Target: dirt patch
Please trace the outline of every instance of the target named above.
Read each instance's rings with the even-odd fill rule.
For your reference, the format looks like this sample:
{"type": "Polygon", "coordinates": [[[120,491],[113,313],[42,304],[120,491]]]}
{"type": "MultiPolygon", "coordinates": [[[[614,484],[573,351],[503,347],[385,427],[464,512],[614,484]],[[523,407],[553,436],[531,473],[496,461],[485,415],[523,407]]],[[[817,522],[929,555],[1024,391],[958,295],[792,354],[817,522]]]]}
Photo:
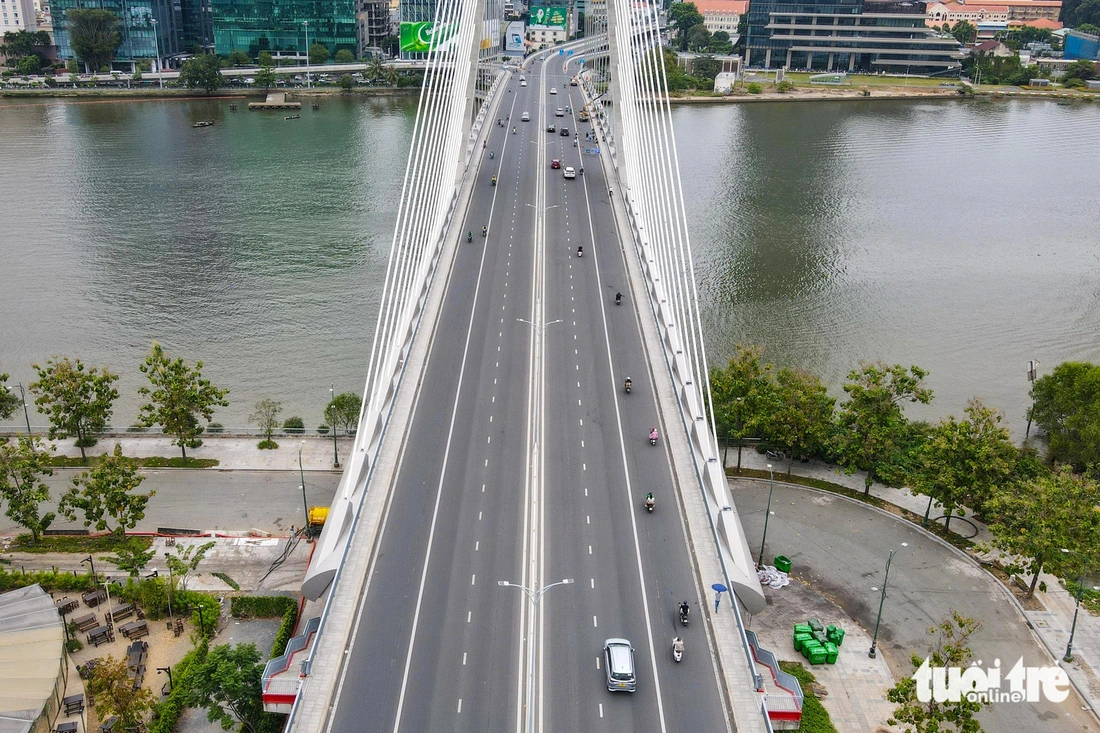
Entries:
{"type": "Polygon", "coordinates": [[[1047,609],[1036,596],[1027,597],[1027,587],[1022,587],[1018,580],[1013,582],[1014,577],[1008,573],[996,562],[982,562],[983,567],[996,577],[1001,583],[1016,599],[1026,611],[1046,611],[1047,609]]]}

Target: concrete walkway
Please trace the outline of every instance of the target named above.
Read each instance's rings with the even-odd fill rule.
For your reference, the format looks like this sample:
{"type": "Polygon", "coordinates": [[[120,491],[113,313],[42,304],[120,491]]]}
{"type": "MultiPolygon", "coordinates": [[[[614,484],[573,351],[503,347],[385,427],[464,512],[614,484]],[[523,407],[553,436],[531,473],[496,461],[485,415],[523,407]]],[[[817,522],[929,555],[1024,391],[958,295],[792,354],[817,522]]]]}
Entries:
{"type": "MultiPolygon", "coordinates": [[[[1100,707],[1100,619],[1082,608],[1078,616],[1073,639],[1073,661],[1068,663],[1063,660],[1074,616],[1075,599],[1061,584],[1058,578],[1044,573],[1039,580],[1046,583],[1047,592],[1036,591],[1035,597],[1043,606],[1043,610],[1027,611],[1014,599],[1009,600],[1027,621],[1033,633],[1057,664],[1067,671],[1072,683],[1095,717],[1100,707]]],[[[863,492],[865,475],[859,471],[849,476],[836,466],[814,461],[809,463],[794,462],[790,469],[793,475],[815,478],[863,492]]],[[[871,494],[889,503],[923,516],[928,508],[929,497],[908,490],[888,487],[876,483],[872,485],[871,494]]],[[[745,448],[741,459],[743,468],[766,471],[768,462],[773,464],[776,481],[785,479],[788,462],[771,461],[751,448],[745,448]]],[[[972,518],[968,510],[966,523],[952,519],[951,530],[978,543],[989,541],[993,536],[984,524],[972,518]]],[[[726,458],[727,466],[734,469],[737,464],[737,452],[731,448],[726,458]]],[[[931,519],[944,515],[943,507],[933,502],[931,519]]],[[[982,560],[990,559],[998,553],[982,554],[974,552],[975,558],[982,560]]]]}

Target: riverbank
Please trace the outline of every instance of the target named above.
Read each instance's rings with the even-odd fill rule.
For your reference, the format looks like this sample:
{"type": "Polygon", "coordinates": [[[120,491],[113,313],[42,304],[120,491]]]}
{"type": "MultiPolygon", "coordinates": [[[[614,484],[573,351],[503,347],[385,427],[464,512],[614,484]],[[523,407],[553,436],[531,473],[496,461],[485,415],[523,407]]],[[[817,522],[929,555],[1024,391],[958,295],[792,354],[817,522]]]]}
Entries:
{"type": "Polygon", "coordinates": [[[972,94],[960,94],[958,88],[912,87],[905,86],[864,88],[856,86],[838,88],[798,87],[785,92],[772,91],[775,86],[768,84],[760,94],[753,94],[740,90],[735,94],[698,96],[670,97],[669,102],[675,105],[696,105],[738,103],[833,101],[842,100],[858,101],[881,100],[1002,98],[1007,99],[1031,98],[1055,100],[1100,101],[1100,94],[1067,90],[1045,91],[1011,88],[976,91],[972,94]]]}
{"type": "MultiPolygon", "coordinates": [[[[249,99],[264,100],[266,92],[249,89],[225,88],[211,94],[198,93],[194,90],[181,88],[124,89],[116,88],[66,88],[57,87],[32,89],[0,89],[0,98],[85,98],[89,97],[120,100],[169,98],[179,100],[210,100],[225,99],[240,100],[249,99]]],[[[419,87],[393,88],[354,88],[348,91],[338,87],[317,87],[309,89],[297,89],[287,92],[287,98],[331,96],[406,96],[419,93],[419,87]]]]}

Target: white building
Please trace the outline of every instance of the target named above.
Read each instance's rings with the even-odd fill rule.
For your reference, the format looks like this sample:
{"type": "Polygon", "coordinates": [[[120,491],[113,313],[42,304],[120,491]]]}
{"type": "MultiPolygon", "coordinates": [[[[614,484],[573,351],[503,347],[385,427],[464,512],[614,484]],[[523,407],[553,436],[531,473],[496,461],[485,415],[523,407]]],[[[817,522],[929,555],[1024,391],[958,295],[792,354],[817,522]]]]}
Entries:
{"type": "Polygon", "coordinates": [[[0,0],[0,34],[22,30],[33,32],[37,31],[34,0],[0,0]]]}
{"type": "Polygon", "coordinates": [[[696,0],[695,5],[703,17],[705,26],[711,34],[721,31],[728,33],[733,38],[737,36],[737,30],[741,15],[747,11],[748,0],[696,0]]]}

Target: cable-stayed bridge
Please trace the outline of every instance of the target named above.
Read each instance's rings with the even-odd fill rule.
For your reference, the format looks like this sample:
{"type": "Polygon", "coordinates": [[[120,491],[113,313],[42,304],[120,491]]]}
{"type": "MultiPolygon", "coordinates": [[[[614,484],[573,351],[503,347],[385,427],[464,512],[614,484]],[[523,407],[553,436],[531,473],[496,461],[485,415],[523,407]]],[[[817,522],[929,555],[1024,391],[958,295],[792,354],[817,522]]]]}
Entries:
{"type": "Polygon", "coordinates": [[[437,36],[428,57],[380,309],[370,345],[368,376],[356,442],[302,589],[323,610],[264,675],[265,705],[291,713],[289,731],[587,731],[768,730],[785,715],[774,681],[754,656],[741,614],[762,611],[764,598],[726,481],[712,424],[707,365],[655,7],[617,1],[589,4],[589,37],[503,67],[489,61],[486,20],[501,13],[481,0],[440,0],[435,8],[437,36]],[[610,637],[630,640],[638,691],[611,695],[604,647],[610,637]],[[672,660],[672,638],[685,641],[684,662],[672,660]],[[687,600],[690,625],[681,625],[676,610],[687,600]],[[652,513],[642,503],[651,491],[657,502],[652,513]]]}

